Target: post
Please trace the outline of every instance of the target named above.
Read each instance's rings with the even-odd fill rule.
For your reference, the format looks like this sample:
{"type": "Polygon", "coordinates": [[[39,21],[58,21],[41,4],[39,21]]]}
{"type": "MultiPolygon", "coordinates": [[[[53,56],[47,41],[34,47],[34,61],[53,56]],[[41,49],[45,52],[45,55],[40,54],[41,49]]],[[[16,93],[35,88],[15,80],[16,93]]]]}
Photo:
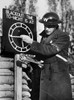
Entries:
{"type": "Polygon", "coordinates": [[[14,74],[15,79],[14,86],[15,87],[14,92],[14,100],[32,100],[30,99],[31,95],[30,92],[31,90],[28,85],[28,79],[30,82],[30,79],[25,71],[23,71],[23,67],[25,68],[27,68],[27,64],[24,64],[24,66],[23,66],[23,62],[22,62],[19,60],[20,56],[20,54],[16,54],[14,60],[14,66],[15,76],[14,74]]]}
{"type": "Polygon", "coordinates": [[[19,58],[19,54],[16,54],[14,60],[15,58],[14,62],[14,66],[15,74],[14,78],[15,76],[14,88],[15,86],[14,93],[14,100],[22,100],[22,67],[17,65],[17,61],[19,58]]]}

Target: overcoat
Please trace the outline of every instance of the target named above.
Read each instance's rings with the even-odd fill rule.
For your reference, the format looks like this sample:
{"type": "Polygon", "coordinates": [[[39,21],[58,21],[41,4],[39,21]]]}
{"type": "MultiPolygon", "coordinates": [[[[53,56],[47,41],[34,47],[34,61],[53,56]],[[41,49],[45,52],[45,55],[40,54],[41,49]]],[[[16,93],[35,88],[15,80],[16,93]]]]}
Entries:
{"type": "Polygon", "coordinates": [[[39,54],[40,58],[40,59],[44,60],[44,66],[41,71],[40,87],[40,98],[38,99],[43,100],[72,100],[71,82],[70,79],[68,67],[68,63],[66,62],[62,59],[56,56],[58,54],[65,58],[69,57],[68,56],[69,39],[69,37],[67,33],[66,32],[62,32],[62,31],[58,29],[54,31],[51,35],[47,36],[44,30],[40,35],[42,35],[42,39],[40,43],[39,43],[35,41],[31,44],[31,50],[37,54],[39,54]]]}

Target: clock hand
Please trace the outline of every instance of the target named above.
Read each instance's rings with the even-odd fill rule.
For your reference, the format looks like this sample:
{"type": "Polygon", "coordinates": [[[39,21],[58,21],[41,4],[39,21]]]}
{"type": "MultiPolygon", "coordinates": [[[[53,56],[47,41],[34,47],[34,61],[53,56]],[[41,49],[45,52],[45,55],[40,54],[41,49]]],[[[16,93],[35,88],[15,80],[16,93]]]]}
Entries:
{"type": "Polygon", "coordinates": [[[24,43],[22,39],[22,46],[24,49],[24,43]]]}
{"type": "Polygon", "coordinates": [[[19,36],[15,36],[9,35],[10,37],[17,38],[22,38],[19,36]]]}

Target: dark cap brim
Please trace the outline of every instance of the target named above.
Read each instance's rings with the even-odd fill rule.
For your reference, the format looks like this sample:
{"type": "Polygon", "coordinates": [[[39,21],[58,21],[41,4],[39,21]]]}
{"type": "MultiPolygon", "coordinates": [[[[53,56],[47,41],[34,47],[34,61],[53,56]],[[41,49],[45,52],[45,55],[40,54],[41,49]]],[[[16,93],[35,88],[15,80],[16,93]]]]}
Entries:
{"type": "Polygon", "coordinates": [[[50,22],[52,21],[46,22],[42,20],[39,20],[39,22],[44,24],[47,25],[54,25],[62,23],[62,21],[61,20],[57,21],[54,21],[50,22]]]}

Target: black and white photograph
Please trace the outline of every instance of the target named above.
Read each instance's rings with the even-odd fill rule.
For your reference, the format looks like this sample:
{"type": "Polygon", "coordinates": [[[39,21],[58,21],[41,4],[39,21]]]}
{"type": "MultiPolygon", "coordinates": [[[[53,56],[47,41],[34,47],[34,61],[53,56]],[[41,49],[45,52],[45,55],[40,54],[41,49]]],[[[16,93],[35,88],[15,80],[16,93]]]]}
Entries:
{"type": "Polygon", "coordinates": [[[74,100],[74,0],[0,0],[0,100],[74,100]]]}

